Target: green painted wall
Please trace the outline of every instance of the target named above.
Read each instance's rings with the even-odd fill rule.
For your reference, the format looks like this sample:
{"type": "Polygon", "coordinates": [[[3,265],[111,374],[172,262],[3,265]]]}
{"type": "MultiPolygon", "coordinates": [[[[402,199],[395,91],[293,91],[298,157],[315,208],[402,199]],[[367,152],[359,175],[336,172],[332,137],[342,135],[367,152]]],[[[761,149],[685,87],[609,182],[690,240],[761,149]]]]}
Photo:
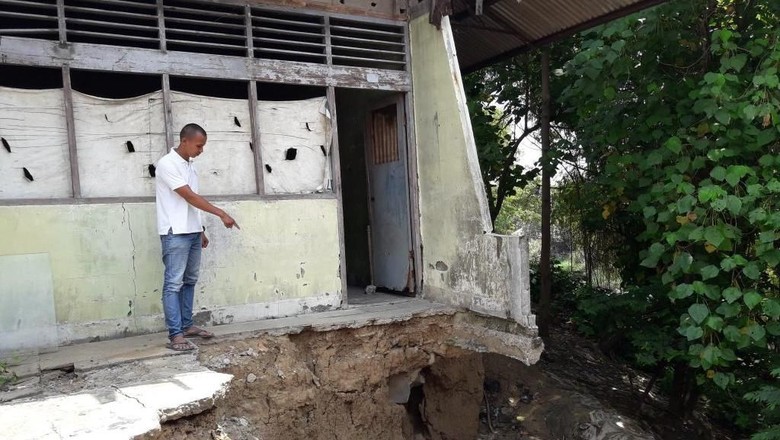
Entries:
{"type": "MultiPolygon", "coordinates": [[[[162,266],[154,203],[6,206],[0,207],[0,256],[27,254],[47,254],[53,286],[53,301],[60,342],[162,330],[161,306],[162,266]]],[[[293,314],[317,307],[336,307],[340,306],[339,253],[337,218],[337,203],[335,199],[275,201],[241,201],[219,204],[236,218],[242,230],[226,230],[216,217],[203,214],[211,242],[203,254],[200,280],[196,293],[196,310],[205,322],[218,323],[293,314]]],[[[28,272],[19,272],[17,284],[36,274],[28,272]]]]}
{"type": "Polygon", "coordinates": [[[491,234],[492,228],[465,96],[449,19],[445,16],[440,30],[430,24],[427,15],[412,20],[410,24],[415,132],[417,148],[421,232],[423,253],[423,295],[429,299],[504,318],[512,316],[517,322],[529,323],[530,303],[527,286],[528,274],[527,258],[523,259],[527,244],[521,237],[491,234]]]}

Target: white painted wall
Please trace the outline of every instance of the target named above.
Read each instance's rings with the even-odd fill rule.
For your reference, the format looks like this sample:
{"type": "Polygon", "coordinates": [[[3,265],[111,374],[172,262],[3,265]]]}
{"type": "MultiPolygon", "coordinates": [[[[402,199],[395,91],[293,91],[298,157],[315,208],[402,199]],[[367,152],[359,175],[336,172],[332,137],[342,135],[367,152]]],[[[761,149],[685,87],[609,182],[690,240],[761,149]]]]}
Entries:
{"type": "Polygon", "coordinates": [[[260,129],[260,139],[264,164],[271,168],[264,167],[264,180],[266,192],[270,194],[291,193],[308,193],[329,191],[331,187],[330,150],[332,135],[331,120],[326,97],[295,101],[260,101],[258,107],[258,118],[260,129]],[[286,160],[287,149],[296,149],[296,159],[286,160]]]}
{"type": "Polygon", "coordinates": [[[40,90],[29,90],[0,87],[0,137],[5,139],[11,150],[10,154],[4,146],[0,144],[0,199],[41,198],[63,198],[72,196],[67,135],[64,112],[64,97],[62,89],[40,90]],[[23,168],[27,168],[35,181],[30,181],[25,177],[23,168]]]}
{"type": "Polygon", "coordinates": [[[82,197],[121,197],[154,195],[155,183],[149,172],[148,165],[154,163],[167,152],[165,136],[163,99],[160,91],[128,99],[109,99],[96,97],[73,91],[73,104],[79,173],[82,197]],[[127,141],[132,143],[135,152],[128,152],[127,141]]]}
{"type": "Polygon", "coordinates": [[[171,92],[172,113],[175,143],[178,143],[178,131],[189,122],[201,125],[208,133],[208,140],[203,154],[194,160],[199,174],[200,192],[205,195],[237,195],[257,193],[254,165],[254,157],[251,147],[251,130],[249,100],[208,97],[180,92],[171,92]]]}

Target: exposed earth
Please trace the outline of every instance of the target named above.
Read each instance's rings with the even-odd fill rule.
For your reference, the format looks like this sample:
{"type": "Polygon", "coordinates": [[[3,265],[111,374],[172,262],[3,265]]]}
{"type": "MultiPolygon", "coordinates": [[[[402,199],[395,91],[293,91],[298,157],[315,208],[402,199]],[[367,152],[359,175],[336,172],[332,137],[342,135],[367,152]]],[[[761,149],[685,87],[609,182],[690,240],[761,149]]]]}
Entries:
{"type": "Polygon", "coordinates": [[[664,402],[652,391],[640,406],[648,378],[602,355],[593,343],[561,329],[555,331],[539,364],[530,367],[510,358],[489,354],[479,354],[451,348],[441,341],[446,334],[445,319],[427,318],[405,323],[323,333],[308,332],[296,335],[252,339],[201,346],[199,357],[207,367],[236,376],[224,401],[207,413],[165,424],[160,432],[147,437],[157,439],[216,439],[221,440],[280,439],[466,439],[497,440],[520,439],[686,439],[729,439],[729,435],[709,425],[703,418],[681,422],[664,410],[664,402]]]}
{"type": "Polygon", "coordinates": [[[39,397],[85,395],[144,399],[144,410],[167,400],[172,402],[161,418],[161,428],[141,436],[145,439],[242,440],[355,439],[441,440],[578,439],[586,440],[619,439],[631,440],[660,439],[732,439],[701,417],[683,422],[664,410],[666,404],[653,389],[644,397],[648,378],[601,354],[595,344],[561,328],[555,330],[538,365],[530,366],[500,355],[476,353],[452,346],[452,324],[447,315],[417,317],[407,321],[320,332],[311,330],[293,334],[269,334],[201,341],[196,353],[73,372],[51,371],[40,378],[42,393],[39,397]],[[196,402],[179,405],[173,396],[156,396],[135,386],[116,387],[132,378],[153,381],[155,377],[175,377],[183,391],[199,388],[189,380],[216,374],[229,380],[212,399],[210,392],[196,402]]]}

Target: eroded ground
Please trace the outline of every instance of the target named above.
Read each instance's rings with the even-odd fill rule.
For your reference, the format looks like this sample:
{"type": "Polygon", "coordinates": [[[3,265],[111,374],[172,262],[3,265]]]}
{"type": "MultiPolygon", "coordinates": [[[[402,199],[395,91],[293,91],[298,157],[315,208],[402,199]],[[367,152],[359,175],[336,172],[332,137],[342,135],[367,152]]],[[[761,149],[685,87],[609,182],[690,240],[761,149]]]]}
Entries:
{"type": "Polygon", "coordinates": [[[201,415],[164,424],[161,432],[148,436],[155,439],[319,439],[358,439],[475,438],[479,425],[479,411],[482,403],[483,371],[480,355],[449,346],[449,325],[446,317],[429,317],[396,324],[340,330],[326,333],[306,332],[296,335],[255,338],[201,346],[199,358],[207,367],[235,375],[225,399],[213,410],[201,415]]]}

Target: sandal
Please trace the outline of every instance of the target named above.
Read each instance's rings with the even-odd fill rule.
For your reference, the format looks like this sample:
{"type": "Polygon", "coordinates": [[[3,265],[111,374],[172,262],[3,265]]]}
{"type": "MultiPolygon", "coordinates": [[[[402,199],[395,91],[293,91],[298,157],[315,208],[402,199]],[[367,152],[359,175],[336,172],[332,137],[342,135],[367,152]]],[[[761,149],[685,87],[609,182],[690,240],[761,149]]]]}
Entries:
{"type": "Polygon", "coordinates": [[[203,339],[210,339],[214,337],[214,334],[204,329],[194,326],[192,326],[184,331],[184,337],[199,337],[203,339]]]}
{"type": "Polygon", "coordinates": [[[172,339],[166,344],[166,348],[176,351],[190,351],[196,348],[194,344],[187,340],[181,335],[178,335],[172,339]]]}

